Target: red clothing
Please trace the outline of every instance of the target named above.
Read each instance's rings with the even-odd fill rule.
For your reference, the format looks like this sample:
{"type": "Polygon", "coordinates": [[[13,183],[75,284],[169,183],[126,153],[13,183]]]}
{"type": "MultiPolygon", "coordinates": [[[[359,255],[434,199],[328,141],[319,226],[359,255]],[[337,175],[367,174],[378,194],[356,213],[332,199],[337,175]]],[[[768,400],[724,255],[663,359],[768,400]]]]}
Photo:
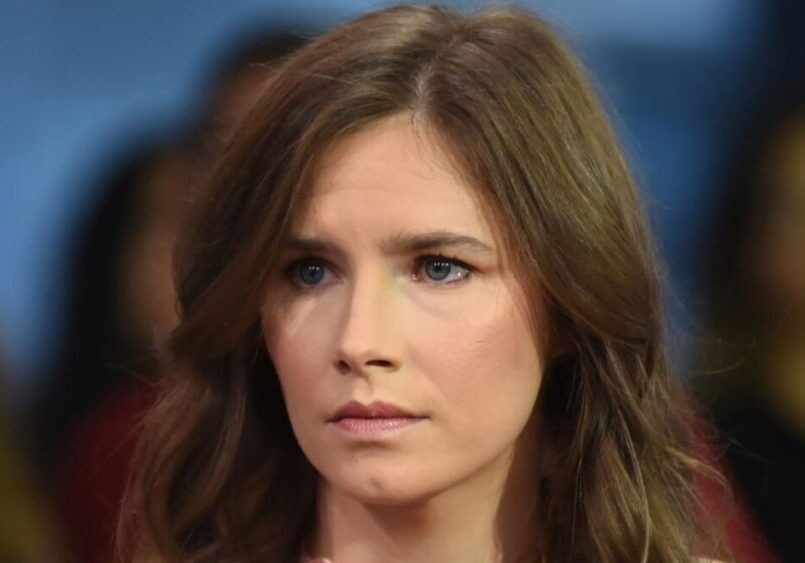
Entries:
{"type": "Polygon", "coordinates": [[[85,418],[73,435],[63,460],[57,486],[57,509],[69,561],[86,563],[107,563],[112,560],[113,547],[121,501],[126,487],[135,449],[139,424],[153,401],[151,389],[141,382],[135,382],[115,391],[85,418]]]}

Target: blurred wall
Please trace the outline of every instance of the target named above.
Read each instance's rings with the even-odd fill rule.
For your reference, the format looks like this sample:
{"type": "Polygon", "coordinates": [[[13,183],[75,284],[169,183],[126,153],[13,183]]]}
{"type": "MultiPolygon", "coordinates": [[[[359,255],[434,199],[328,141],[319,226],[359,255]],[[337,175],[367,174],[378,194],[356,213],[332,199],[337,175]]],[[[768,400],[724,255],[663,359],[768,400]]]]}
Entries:
{"type": "MultiPolygon", "coordinates": [[[[0,340],[4,340],[17,374],[12,382],[15,392],[24,397],[34,387],[51,350],[61,317],[64,258],[75,225],[95,196],[92,189],[106,164],[139,137],[170,133],[188,120],[203,97],[203,81],[215,56],[241,31],[253,28],[257,21],[294,23],[307,27],[327,25],[389,2],[304,0],[141,0],[137,2],[30,0],[7,0],[0,5],[0,340]]],[[[688,304],[695,306],[692,261],[716,197],[718,169],[738,124],[770,74],[772,16],[764,0],[547,0],[526,2],[558,26],[590,66],[605,98],[614,109],[617,123],[649,201],[650,210],[678,298],[671,298],[674,317],[682,335],[689,320],[688,304]]],[[[484,1],[447,3],[463,6],[482,6],[484,1]]]]}

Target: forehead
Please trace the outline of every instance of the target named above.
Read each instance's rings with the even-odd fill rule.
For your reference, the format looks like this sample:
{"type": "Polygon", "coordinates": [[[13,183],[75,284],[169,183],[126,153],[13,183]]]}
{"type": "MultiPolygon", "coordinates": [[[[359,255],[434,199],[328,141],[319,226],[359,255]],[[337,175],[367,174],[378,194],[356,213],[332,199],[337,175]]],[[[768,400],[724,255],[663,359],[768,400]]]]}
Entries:
{"type": "Polygon", "coordinates": [[[476,235],[483,235],[492,242],[491,219],[485,211],[478,190],[459,173],[445,145],[429,127],[413,123],[408,115],[399,115],[380,121],[335,142],[320,158],[304,198],[303,210],[296,221],[296,230],[351,225],[358,231],[357,220],[364,228],[368,224],[381,228],[435,229],[440,228],[462,229],[476,235]]]}

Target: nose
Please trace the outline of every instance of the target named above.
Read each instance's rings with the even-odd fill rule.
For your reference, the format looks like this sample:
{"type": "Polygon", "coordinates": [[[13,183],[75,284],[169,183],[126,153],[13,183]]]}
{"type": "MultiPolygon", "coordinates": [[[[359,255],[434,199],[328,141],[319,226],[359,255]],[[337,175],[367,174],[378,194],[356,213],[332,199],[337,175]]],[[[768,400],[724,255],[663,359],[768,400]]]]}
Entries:
{"type": "Polygon", "coordinates": [[[345,303],[340,333],[337,338],[336,354],[334,363],[341,374],[353,373],[365,375],[371,372],[393,372],[398,370],[401,362],[399,351],[400,338],[395,311],[394,290],[391,283],[380,274],[370,274],[356,280],[345,303]]]}

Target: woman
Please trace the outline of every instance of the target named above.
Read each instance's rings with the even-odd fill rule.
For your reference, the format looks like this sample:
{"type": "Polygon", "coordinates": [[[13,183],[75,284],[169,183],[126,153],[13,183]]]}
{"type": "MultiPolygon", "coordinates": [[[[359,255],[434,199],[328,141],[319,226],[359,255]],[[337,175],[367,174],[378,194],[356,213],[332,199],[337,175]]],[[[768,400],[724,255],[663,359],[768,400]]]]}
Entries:
{"type": "Polygon", "coordinates": [[[658,277],[636,191],[612,130],[577,64],[542,21],[525,12],[506,9],[464,17],[444,8],[400,6],[363,16],[316,40],[283,63],[232,140],[212,180],[211,193],[179,255],[177,269],[181,322],[169,343],[170,371],[161,401],[149,417],[123,531],[135,529],[135,557],[169,561],[299,561],[312,556],[342,563],[378,561],[627,561],[676,562],[714,553],[706,516],[696,500],[694,480],[709,471],[693,456],[686,403],[672,391],[664,359],[658,277]]]}

